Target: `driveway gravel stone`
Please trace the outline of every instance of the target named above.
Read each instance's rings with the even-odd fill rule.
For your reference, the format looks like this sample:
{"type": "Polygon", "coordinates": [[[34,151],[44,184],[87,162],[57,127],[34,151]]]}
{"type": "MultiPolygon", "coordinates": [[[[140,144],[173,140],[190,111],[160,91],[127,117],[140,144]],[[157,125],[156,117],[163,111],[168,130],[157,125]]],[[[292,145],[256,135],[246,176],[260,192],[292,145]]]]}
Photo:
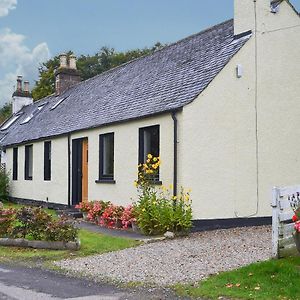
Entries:
{"type": "Polygon", "coordinates": [[[113,280],[125,283],[132,282],[140,282],[162,286],[178,283],[192,283],[203,279],[210,275],[244,266],[254,262],[268,260],[271,256],[271,226],[261,226],[257,227],[238,228],[210,231],[194,233],[187,237],[141,245],[137,247],[104,254],[69,260],[58,261],[56,265],[71,272],[79,272],[95,279],[104,280],[113,280]]]}

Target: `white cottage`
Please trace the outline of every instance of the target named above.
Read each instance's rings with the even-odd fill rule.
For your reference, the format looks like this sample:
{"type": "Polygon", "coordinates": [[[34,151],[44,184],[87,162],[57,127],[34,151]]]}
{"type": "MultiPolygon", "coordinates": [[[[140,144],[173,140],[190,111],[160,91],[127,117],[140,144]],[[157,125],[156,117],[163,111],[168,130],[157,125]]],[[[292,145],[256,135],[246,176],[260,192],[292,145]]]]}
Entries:
{"type": "Polygon", "coordinates": [[[39,101],[28,104],[28,95],[18,90],[13,101],[21,101],[22,108],[17,104],[15,114],[0,128],[1,145],[6,151],[7,169],[11,170],[11,198],[26,201],[37,201],[72,206],[81,201],[102,199],[125,205],[137,196],[133,183],[136,178],[137,164],[144,161],[146,154],[150,152],[161,157],[162,163],[157,184],[173,184],[175,195],[181,185],[192,189],[194,223],[200,226],[226,226],[242,224],[262,224],[270,221],[270,191],[274,185],[292,185],[300,182],[300,20],[299,15],[289,1],[251,0],[235,0],[234,20],[227,21],[170,45],[150,55],[133,61],[80,83],[75,58],[71,56],[69,66],[65,56],[61,56],[61,66],[56,74],[56,93],[39,101]]]}

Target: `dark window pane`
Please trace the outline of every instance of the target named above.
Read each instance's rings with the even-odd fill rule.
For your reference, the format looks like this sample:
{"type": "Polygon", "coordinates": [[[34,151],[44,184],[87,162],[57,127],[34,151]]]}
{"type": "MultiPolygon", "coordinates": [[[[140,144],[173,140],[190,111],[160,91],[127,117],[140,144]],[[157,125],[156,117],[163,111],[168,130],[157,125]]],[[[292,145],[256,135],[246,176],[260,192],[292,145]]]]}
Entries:
{"type": "Polygon", "coordinates": [[[51,180],[51,141],[48,141],[44,143],[44,180],[51,180]]]}
{"type": "Polygon", "coordinates": [[[112,133],[108,133],[110,134],[106,134],[100,135],[100,142],[99,149],[100,153],[99,158],[100,165],[99,166],[99,179],[113,179],[114,177],[114,134],[112,133]]]}
{"type": "Polygon", "coordinates": [[[32,180],[33,176],[33,146],[31,145],[27,146],[25,146],[25,180],[32,180]]]}
{"type": "Polygon", "coordinates": [[[18,178],[18,148],[13,148],[13,180],[17,180],[18,178]]]}
{"type": "Polygon", "coordinates": [[[150,154],[157,157],[159,156],[159,125],[155,125],[157,126],[153,126],[142,128],[140,129],[139,136],[140,141],[139,142],[140,147],[139,152],[139,163],[144,163],[147,159],[147,155],[150,154]]]}

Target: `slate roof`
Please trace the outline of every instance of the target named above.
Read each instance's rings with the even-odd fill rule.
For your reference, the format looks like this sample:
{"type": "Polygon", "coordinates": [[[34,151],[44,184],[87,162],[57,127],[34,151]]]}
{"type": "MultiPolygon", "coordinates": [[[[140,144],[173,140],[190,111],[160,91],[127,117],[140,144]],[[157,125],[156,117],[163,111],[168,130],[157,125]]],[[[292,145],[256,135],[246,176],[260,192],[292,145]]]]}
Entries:
{"type": "Polygon", "coordinates": [[[139,118],[179,109],[193,101],[207,86],[249,39],[250,35],[236,38],[233,32],[233,20],[229,20],[163,48],[150,55],[135,60],[94,77],[78,84],[59,96],[52,95],[23,108],[19,119],[5,131],[0,131],[0,145],[9,146],[48,137],[61,135],[84,129],[103,126],[107,124],[139,118]],[[43,109],[39,112],[26,124],[20,125],[25,118],[36,110],[38,105],[47,103],[43,109]],[[65,99],[56,108],[51,110],[51,107],[61,99],[65,99]]]}

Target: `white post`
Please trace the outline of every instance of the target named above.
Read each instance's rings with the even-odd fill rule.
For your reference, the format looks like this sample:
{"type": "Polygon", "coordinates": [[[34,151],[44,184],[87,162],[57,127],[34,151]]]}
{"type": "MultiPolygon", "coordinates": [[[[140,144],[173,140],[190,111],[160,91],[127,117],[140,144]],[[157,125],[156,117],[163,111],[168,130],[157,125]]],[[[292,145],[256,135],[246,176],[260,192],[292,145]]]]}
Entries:
{"type": "Polygon", "coordinates": [[[275,187],[272,190],[272,205],[271,203],[272,209],[272,257],[275,258],[279,258],[279,244],[278,246],[279,235],[279,189],[275,187]]]}

